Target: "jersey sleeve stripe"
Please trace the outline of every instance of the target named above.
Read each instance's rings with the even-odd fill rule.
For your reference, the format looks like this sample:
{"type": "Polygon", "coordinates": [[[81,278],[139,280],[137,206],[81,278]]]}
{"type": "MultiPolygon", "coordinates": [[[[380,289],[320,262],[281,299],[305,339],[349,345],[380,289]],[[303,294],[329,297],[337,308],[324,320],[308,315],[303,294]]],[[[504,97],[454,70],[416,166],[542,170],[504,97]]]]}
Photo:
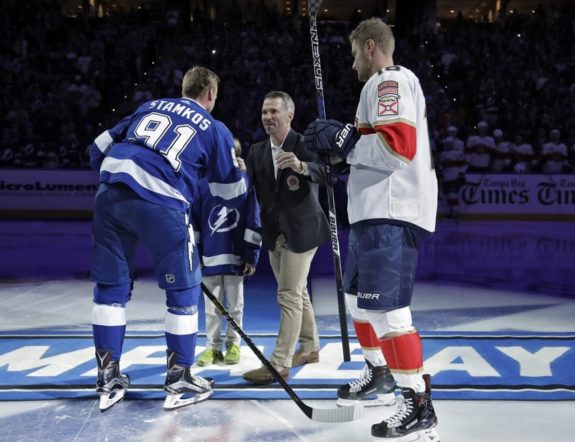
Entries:
{"type": "Polygon", "coordinates": [[[113,140],[109,132],[110,131],[103,131],[94,141],[94,143],[102,153],[106,153],[109,148],[113,142],[113,140]]]}
{"type": "Polygon", "coordinates": [[[379,122],[374,126],[387,148],[396,156],[404,161],[411,162],[415,156],[417,143],[416,142],[416,128],[411,124],[404,121],[394,120],[395,121],[382,123],[379,122]]]}
{"type": "Polygon", "coordinates": [[[242,177],[241,179],[233,183],[209,183],[210,192],[213,196],[221,198],[225,200],[230,200],[240,196],[244,194],[247,190],[246,180],[242,177]]]}
{"type": "Polygon", "coordinates": [[[257,232],[253,231],[252,229],[246,228],[244,235],[244,241],[260,246],[262,241],[262,239],[261,235],[257,232]]]}
{"type": "Polygon", "coordinates": [[[371,125],[367,124],[364,124],[360,123],[357,128],[358,132],[362,135],[366,135],[375,134],[376,132],[371,125]]]}

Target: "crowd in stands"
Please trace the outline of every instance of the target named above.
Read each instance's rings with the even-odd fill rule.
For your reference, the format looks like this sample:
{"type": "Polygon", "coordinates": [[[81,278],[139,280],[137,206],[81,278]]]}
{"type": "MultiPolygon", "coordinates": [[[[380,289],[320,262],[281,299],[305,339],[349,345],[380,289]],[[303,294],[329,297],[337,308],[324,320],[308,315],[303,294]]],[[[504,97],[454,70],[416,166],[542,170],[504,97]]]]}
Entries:
{"type": "MultiPolygon", "coordinates": [[[[273,89],[287,91],[295,99],[296,111],[293,127],[301,132],[317,115],[308,21],[306,17],[286,16],[262,5],[218,11],[214,20],[202,9],[193,10],[191,22],[175,9],[139,8],[133,11],[109,10],[101,17],[89,10],[73,15],[65,14],[58,0],[42,2],[23,0],[5,5],[0,20],[0,74],[5,87],[0,102],[0,168],[89,168],[85,148],[100,132],[145,101],[159,96],[179,96],[182,76],[191,65],[205,65],[221,75],[221,89],[214,115],[225,122],[246,147],[264,137],[259,111],[264,94],[273,89]]],[[[432,144],[441,180],[468,173],[572,173],[575,169],[575,47],[572,43],[575,32],[575,5],[559,8],[540,5],[536,11],[511,11],[495,22],[474,23],[459,19],[438,27],[432,34],[397,39],[394,61],[413,70],[420,79],[427,101],[432,144]]],[[[318,25],[327,117],[352,122],[361,86],[353,69],[347,36],[360,15],[348,21],[320,20],[318,25]]]]}

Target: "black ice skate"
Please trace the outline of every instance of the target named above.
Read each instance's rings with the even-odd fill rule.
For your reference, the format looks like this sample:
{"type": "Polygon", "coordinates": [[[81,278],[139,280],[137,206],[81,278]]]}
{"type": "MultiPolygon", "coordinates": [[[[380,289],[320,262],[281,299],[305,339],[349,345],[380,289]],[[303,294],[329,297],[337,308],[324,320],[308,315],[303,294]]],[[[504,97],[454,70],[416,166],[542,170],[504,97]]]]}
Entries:
{"type": "Polygon", "coordinates": [[[167,365],[168,369],[164,389],[168,394],[164,403],[164,409],[169,410],[200,402],[209,398],[213,393],[212,386],[214,382],[211,378],[204,378],[198,375],[191,374],[189,366],[187,368],[176,364],[176,353],[169,350],[167,352],[167,365]]]}
{"type": "Polygon", "coordinates": [[[337,392],[338,398],[337,404],[340,406],[349,406],[360,402],[362,406],[394,405],[395,401],[395,392],[396,383],[390,371],[387,366],[375,367],[366,359],[366,365],[363,369],[358,379],[348,383],[339,387],[337,392]]]}
{"type": "Polygon", "coordinates": [[[103,350],[97,350],[96,353],[98,368],[96,391],[99,395],[99,407],[101,411],[107,410],[121,400],[125,396],[130,384],[129,377],[120,373],[119,362],[111,362],[111,352],[103,350]]]}
{"type": "Polygon", "coordinates": [[[423,393],[415,393],[414,390],[407,388],[402,389],[403,400],[398,400],[399,405],[396,413],[392,416],[382,421],[381,423],[372,425],[371,434],[376,437],[387,438],[400,438],[409,434],[417,433],[418,438],[417,441],[434,442],[439,442],[439,438],[435,429],[437,422],[437,418],[431,400],[430,375],[423,375],[426,385],[426,391],[423,393]]]}

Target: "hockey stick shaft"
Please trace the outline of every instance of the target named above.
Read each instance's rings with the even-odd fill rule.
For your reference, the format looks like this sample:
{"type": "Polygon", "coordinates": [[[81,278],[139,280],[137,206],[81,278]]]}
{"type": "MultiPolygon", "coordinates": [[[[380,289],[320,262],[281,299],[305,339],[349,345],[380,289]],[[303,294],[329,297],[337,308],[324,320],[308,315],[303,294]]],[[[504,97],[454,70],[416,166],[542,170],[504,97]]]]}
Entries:
{"type": "MultiPolygon", "coordinates": [[[[338,309],[342,342],[343,357],[344,361],[350,361],[349,337],[347,323],[347,316],[345,302],[345,295],[343,287],[343,282],[338,234],[334,192],[332,186],[327,185],[326,188],[328,203],[330,231],[333,263],[336,282],[338,309]]],[[[318,115],[320,119],[326,119],[326,116],[322,76],[317,25],[317,15],[322,0],[310,0],[309,5],[310,32],[313,61],[314,77],[318,115]]],[[[326,158],[325,165],[327,175],[329,176],[331,166],[328,158],[326,158]]]]}
{"type": "Polygon", "coordinates": [[[256,356],[270,372],[274,378],[278,382],[291,398],[307,417],[315,421],[328,422],[345,422],[355,420],[361,417],[362,411],[361,406],[351,407],[346,407],[331,409],[321,409],[313,408],[305,404],[299,397],[268,360],[261,352],[251,339],[236,322],[225,308],[202,281],[201,286],[203,292],[216,307],[225,318],[230,325],[242,338],[256,356]]]}

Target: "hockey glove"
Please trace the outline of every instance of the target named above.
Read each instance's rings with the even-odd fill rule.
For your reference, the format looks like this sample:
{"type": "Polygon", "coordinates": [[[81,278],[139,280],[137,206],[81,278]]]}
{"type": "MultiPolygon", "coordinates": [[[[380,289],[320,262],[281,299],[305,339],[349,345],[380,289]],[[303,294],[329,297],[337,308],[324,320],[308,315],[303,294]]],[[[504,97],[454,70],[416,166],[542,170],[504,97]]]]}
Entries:
{"type": "Polygon", "coordinates": [[[318,152],[335,154],[344,160],[361,136],[351,123],[345,124],[335,120],[314,120],[307,128],[304,133],[306,147],[310,150],[318,152]]]}

